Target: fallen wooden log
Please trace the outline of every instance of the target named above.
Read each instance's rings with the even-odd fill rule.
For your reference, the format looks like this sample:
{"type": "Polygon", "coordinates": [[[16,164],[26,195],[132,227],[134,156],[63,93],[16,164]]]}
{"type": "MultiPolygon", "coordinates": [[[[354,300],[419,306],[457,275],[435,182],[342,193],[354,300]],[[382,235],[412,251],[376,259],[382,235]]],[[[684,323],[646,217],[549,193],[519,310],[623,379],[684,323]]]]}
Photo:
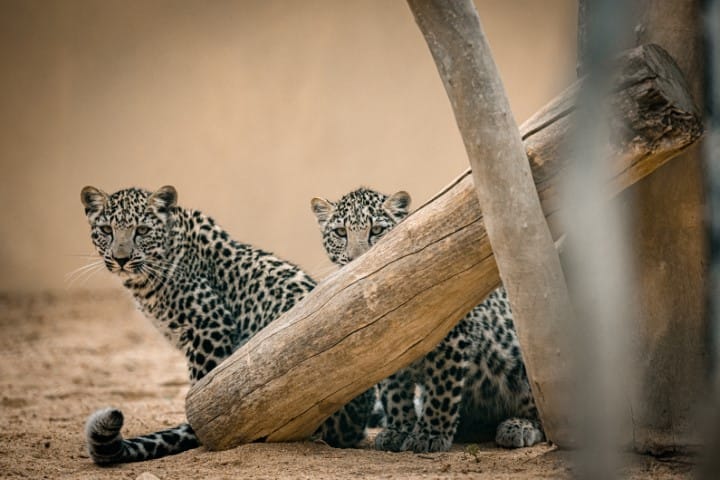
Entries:
{"type": "Polygon", "coordinates": [[[536,405],[542,419],[546,438],[561,445],[573,435],[569,412],[576,390],[571,369],[574,353],[567,343],[566,327],[573,324],[574,314],[562,267],[536,191],[526,153],[477,11],[471,0],[407,0],[410,8],[432,54],[454,111],[455,118],[464,141],[487,233],[509,301],[536,405]]]}
{"type": "MultiPolygon", "coordinates": [[[[258,440],[287,441],[307,438],[325,418],[364,390],[433,349],[459,320],[501,282],[485,230],[469,170],[409,217],[366,254],[329,277],[295,307],[267,327],[190,389],[185,402],[188,420],[208,449],[223,449],[258,440]]],[[[644,177],[699,138],[703,129],[683,79],[671,58],[657,46],[642,46],[627,53],[622,60],[622,75],[613,99],[622,121],[612,124],[612,190],[618,192],[644,177]]],[[[556,185],[564,157],[557,153],[571,122],[576,85],[559,96],[520,128],[544,211],[551,221],[557,209],[556,185]]]]}

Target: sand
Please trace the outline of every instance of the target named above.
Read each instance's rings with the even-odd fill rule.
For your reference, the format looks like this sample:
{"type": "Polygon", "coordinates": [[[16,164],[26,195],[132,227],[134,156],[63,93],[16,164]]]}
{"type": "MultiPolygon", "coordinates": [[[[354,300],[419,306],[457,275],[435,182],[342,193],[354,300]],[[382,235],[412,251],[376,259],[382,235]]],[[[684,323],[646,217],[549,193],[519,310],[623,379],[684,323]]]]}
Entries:
{"type": "MultiPolygon", "coordinates": [[[[209,452],[203,448],[154,461],[102,468],[93,465],[85,451],[83,427],[87,415],[97,408],[110,405],[122,408],[126,418],[125,435],[136,435],[175,425],[184,420],[184,398],[188,388],[184,360],[134,308],[124,291],[91,292],[78,291],[55,294],[0,295],[0,478],[134,479],[149,473],[160,479],[206,478],[210,479],[397,478],[475,478],[479,479],[570,478],[575,470],[571,462],[571,454],[546,443],[528,449],[504,450],[491,444],[455,445],[450,452],[426,454],[380,452],[370,448],[373,430],[366,445],[358,449],[333,449],[321,443],[253,444],[222,452],[209,452]]],[[[677,457],[661,459],[627,454],[623,478],[691,478],[693,471],[692,459],[677,457]]]]}

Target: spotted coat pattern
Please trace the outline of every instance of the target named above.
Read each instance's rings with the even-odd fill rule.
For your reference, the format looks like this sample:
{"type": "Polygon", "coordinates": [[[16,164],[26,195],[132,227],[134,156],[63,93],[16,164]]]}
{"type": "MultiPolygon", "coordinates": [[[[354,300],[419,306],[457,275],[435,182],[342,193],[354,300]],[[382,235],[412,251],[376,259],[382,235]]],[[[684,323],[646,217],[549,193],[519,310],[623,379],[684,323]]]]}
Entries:
{"type": "MultiPolygon", "coordinates": [[[[387,427],[376,436],[376,447],[383,450],[424,452],[449,450],[453,440],[476,441],[493,434],[498,445],[510,448],[529,446],[542,441],[544,437],[528,381],[505,290],[501,286],[457,324],[434,350],[380,383],[380,397],[386,416],[387,427]]],[[[389,196],[361,187],[334,202],[319,198],[312,199],[311,205],[320,225],[323,236],[323,244],[331,260],[340,265],[348,263],[366,251],[408,214],[410,196],[404,191],[389,196]]]]}
{"type": "MultiPolygon", "coordinates": [[[[173,187],[164,187],[154,193],[134,188],[122,190],[110,195],[92,187],[86,187],[80,195],[91,227],[91,239],[109,271],[121,277],[125,286],[132,294],[139,308],[186,357],[191,384],[198,381],[267,324],[301,300],[315,286],[315,282],[296,266],[259,249],[235,241],[209,217],[198,211],[184,209],[176,205],[177,194],[173,187]]],[[[95,412],[87,421],[86,432],[89,451],[94,462],[100,465],[153,459],[199,446],[197,437],[189,424],[131,439],[122,439],[123,416],[119,410],[109,408],[95,412]]],[[[352,446],[364,438],[366,424],[372,404],[372,391],[359,397],[332,416],[319,428],[318,435],[333,446],[352,446]]]]}

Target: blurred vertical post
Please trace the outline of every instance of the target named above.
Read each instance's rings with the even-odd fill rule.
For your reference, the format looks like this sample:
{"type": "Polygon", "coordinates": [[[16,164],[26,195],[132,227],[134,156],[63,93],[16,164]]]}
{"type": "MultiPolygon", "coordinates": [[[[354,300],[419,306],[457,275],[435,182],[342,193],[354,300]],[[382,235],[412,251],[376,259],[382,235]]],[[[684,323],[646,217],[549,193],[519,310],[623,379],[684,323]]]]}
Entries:
{"type": "Polygon", "coordinates": [[[708,314],[710,327],[710,346],[711,366],[710,370],[713,393],[711,408],[714,422],[710,427],[710,435],[706,449],[703,477],[708,479],[715,478],[720,470],[720,458],[716,455],[720,448],[720,0],[703,0],[703,13],[705,36],[705,64],[706,72],[704,90],[704,100],[707,131],[703,151],[706,175],[707,205],[707,234],[709,242],[708,314]]]}
{"type": "Polygon", "coordinates": [[[542,211],[525,150],[477,12],[471,0],[407,0],[410,8],[431,52],[449,98],[472,168],[475,188],[484,217],[484,222],[503,283],[507,291],[535,399],[548,438],[561,445],[573,445],[576,441],[567,421],[574,384],[569,369],[573,357],[564,341],[563,331],[573,314],[561,265],[544,215],[542,211]]]}
{"type": "Polygon", "coordinates": [[[576,323],[568,324],[566,332],[576,345],[574,362],[577,385],[575,407],[571,412],[581,448],[575,455],[578,478],[603,479],[616,477],[620,468],[619,453],[629,437],[627,425],[631,423],[630,406],[626,399],[626,390],[631,384],[631,365],[627,353],[628,329],[633,323],[630,291],[632,287],[631,261],[626,249],[625,213],[620,210],[619,201],[608,202],[607,179],[611,176],[608,163],[610,128],[615,113],[607,100],[611,91],[613,71],[608,69],[609,61],[624,47],[623,35],[630,31],[626,2],[619,0],[596,2],[580,0],[578,20],[578,74],[587,74],[578,98],[576,122],[565,148],[565,154],[573,157],[561,188],[563,209],[561,215],[567,238],[564,262],[570,293],[576,313],[576,323]]]}
{"type": "Polygon", "coordinates": [[[712,333],[711,357],[712,377],[716,393],[720,392],[720,0],[704,0],[704,15],[706,35],[706,66],[707,70],[705,94],[705,110],[707,130],[704,147],[704,158],[707,175],[708,205],[708,235],[710,240],[709,303],[712,333]]]}

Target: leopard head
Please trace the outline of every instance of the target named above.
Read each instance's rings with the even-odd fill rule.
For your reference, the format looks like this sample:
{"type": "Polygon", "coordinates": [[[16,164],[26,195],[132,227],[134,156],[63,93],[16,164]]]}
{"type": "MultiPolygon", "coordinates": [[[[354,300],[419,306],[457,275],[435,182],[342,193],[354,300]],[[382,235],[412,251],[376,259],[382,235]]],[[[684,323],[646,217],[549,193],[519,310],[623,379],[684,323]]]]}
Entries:
{"type": "Polygon", "coordinates": [[[365,188],[361,188],[344,195],[337,203],[318,197],[311,199],[311,208],[317,219],[323,236],[323,244],[331,261],[339,265],[344,265],[363,254],[404,218],[408,215],[408,210],[411,200],[410,195],[402,190],[390,196],[365,188]]]}
{"type": "Polygon", "coordinates": [[[124,189],[110,195],[94,187],[88,186],[81,190],[81,198],[91,229],[91,238],[99,254],[110,272],[124,276],[159,276],[167,265],[165,260],[172,215],[176,208],[177,194],[173,186],[165,186],[153,193],[135,188],[124,189]]]}

